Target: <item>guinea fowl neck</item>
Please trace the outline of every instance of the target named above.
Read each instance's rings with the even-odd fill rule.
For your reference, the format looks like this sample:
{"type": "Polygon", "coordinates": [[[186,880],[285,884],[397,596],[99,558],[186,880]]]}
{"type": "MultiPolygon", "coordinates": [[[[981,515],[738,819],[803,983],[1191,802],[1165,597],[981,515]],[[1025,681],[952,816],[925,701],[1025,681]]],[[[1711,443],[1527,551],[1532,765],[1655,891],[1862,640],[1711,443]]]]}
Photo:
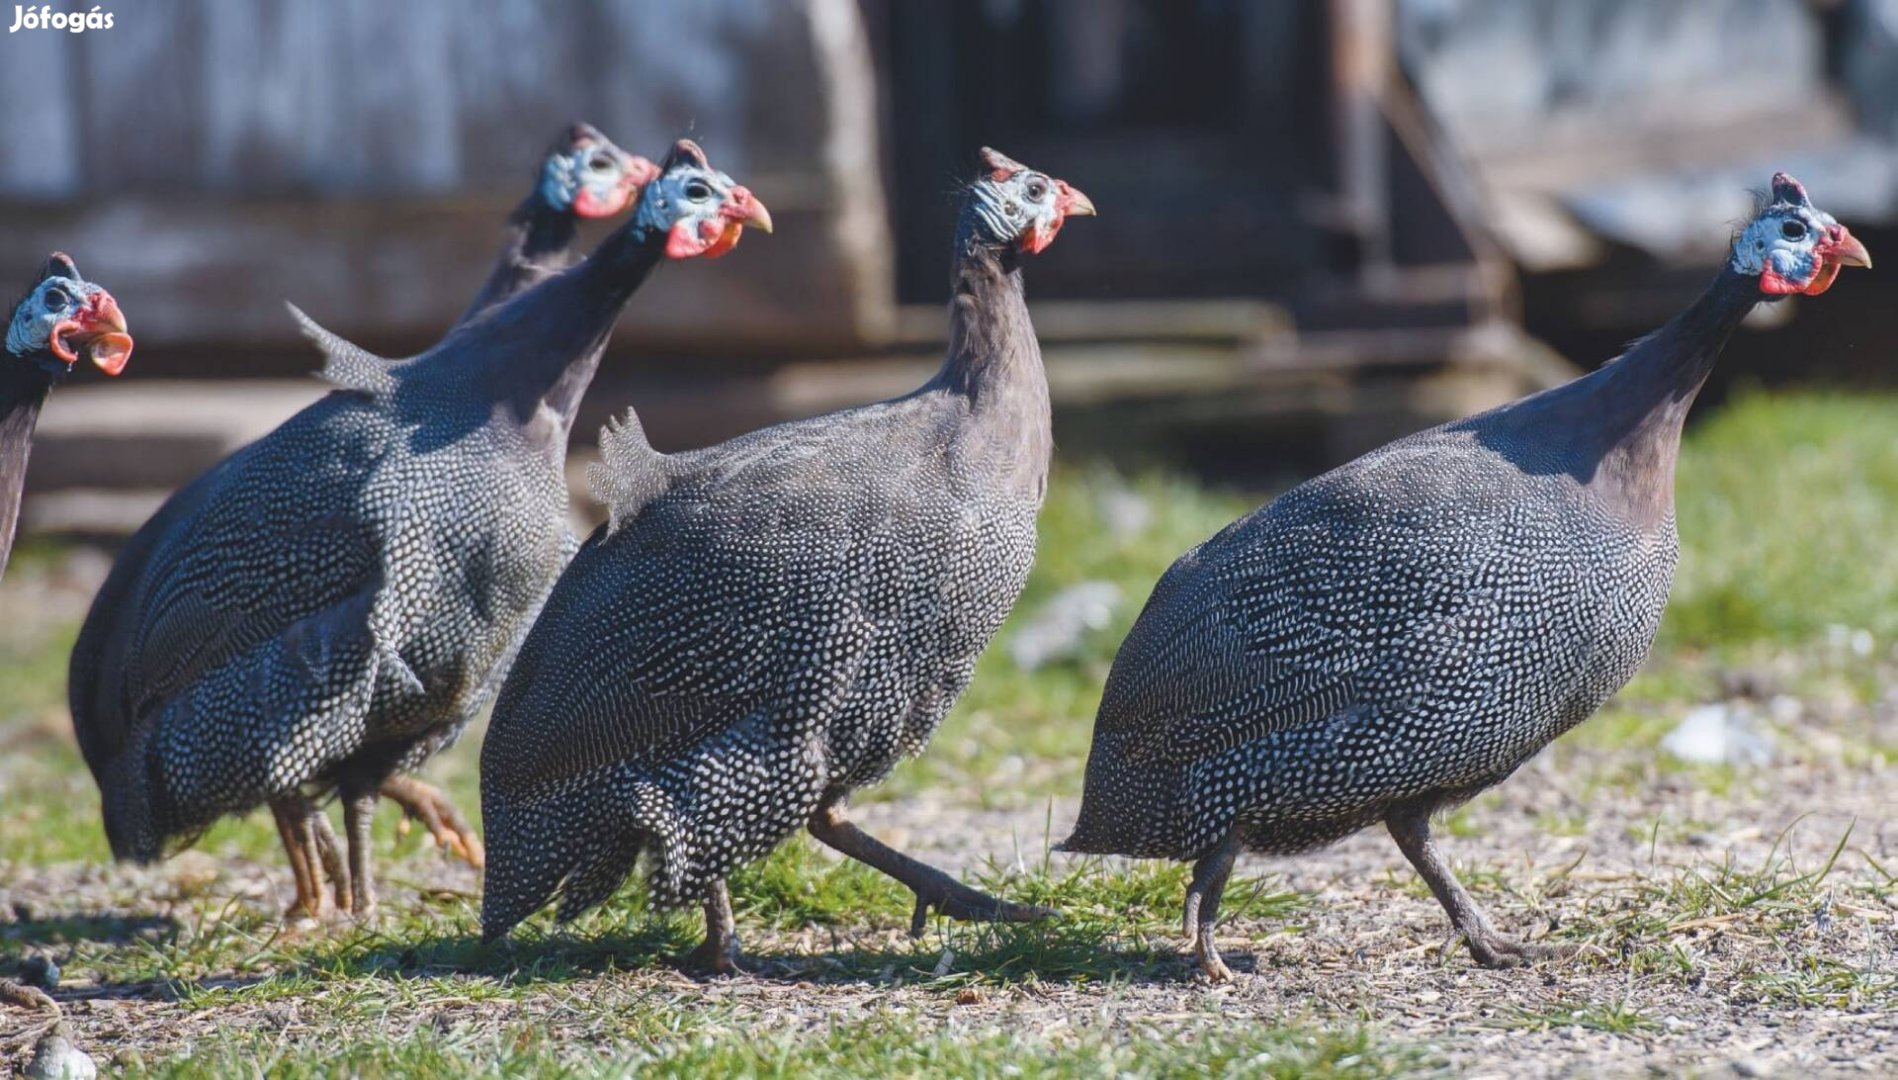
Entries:
{"type": "Polygon", "coordinates": [[[1651,527],[1672,519],[1673,476],[1685,418],[1731,334],[1761,297],[1757,280],[1724,267],[1710,287],[1684,311],[1606,366],[1555,391],[1529,399],[1499,414],[1500,430],[1528,431],[1531,443],[1553,452],[1552,462],[1595,491],[1628,520],[1651,527]]]}
{"type": "Polygon", "coordinates": [[[33,430],[42,406],[53,383],[53,376],[32,360],[0,353],[0,572],[4,571],[15,531],[33,430]]]}
{"type": "Polygon", "coordinates": [[[573,216],[550,205],[539,191],[527,195],[508,218],[503,244],[494,268],[464,316],[468,318],[509,297],[519,290],[537,269],[553,269],[571,248],[577,235],[577,227],[573,216]]]}
{"type": "Polygon", "coordinates": [[[1598,373],[1597,405],[1603,410],[1598,415],[1606,430],[1632,433],[1657,426],[1678,436],[1682,422],[1730,337],[1761,297],[1757,280],[1724,266],[1712,284],[1689,306],[1659,330],[1635,343],[1624,355],[1598,373]]]}
{"type": "Polygon", "coordinates": [[[624,306],[663,258],[666,232],[642,227],[635,216],[619,228],[582,263],[550,277],[510,299],[489,316],[453,334],[440,354],[453,365],[452,379],[463,385],[477,386],[488,401],[505,409],[519,424],[529,425],[550,409],[559,422],[562,438],[596,370],[604,347],[624,306]],[[468,380],[470,369],[479,374],[468,380]]]}
{"type": "Polygon", "coordinates": [[[1048,411],[1047,385],[1039,347],[1025,301],[1022,273],[1016,254],[977,243],[962,243],[953,269],[948,351],[936,382],[947,389],[967,396],[977,410],[999,407],[1039,414],[1045,419],[1048,411]]]}

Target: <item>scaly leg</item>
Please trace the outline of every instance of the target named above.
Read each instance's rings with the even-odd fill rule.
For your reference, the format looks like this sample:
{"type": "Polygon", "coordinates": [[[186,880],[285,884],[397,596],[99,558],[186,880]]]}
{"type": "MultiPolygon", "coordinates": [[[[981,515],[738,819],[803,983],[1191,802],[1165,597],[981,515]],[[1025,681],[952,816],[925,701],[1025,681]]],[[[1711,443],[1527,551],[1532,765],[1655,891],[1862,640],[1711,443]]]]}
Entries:
{"type": "Polygon", "coordinates": [[[704,901],[706,932],[705,940],[684,958],[684,964],[689,967],[710,971],[716,974],[737,974],[743,972],[727,882],[722,878],[714,881],[708,889],[704,901]]]}
{"type": "Polygon", "coordinates": [[[481,840],[459,812],[438,788],[410,777],[394,775],[383,783],[379,793],[400,805],[407,816],[420,821],[437,843],[478,869],[485,865],[485,851],[481,840]]]}
{"type": "Polygon", "coordinates": [[[323,890],[317,845],[317,831],[312,819],[322,813],[300,794],[293,794],[273,798],[269,804],[293,872],[296,896],[284,915],[293,918],[303,915],[313,918],[322,918],[328,909],[323,890]]]}
{"type": "Polygon", "coordinates": [[[1236,858],[1236,842],[1230,833],[1218,847],[1197,861],[1186,897],[1184,913],[1184,930],[1188,946],[1193,949],[1202,971],[1208,980],[1216,983],[1230,980],[1233,975],[1216,950],[1214,934],[1218,910],[1236,858]]]}
{"type": "Polygon", "coordinates": [[[911,936],[921,936],[930,907],[948,917],[963,920],[1025,922],[1054,917],[1057,913],[1048,908],[1019,904],[995,898],[963,884],[940,871],[893,849],[865,833],[847,819],[840,799],[821,805],[806,825],[813,837],[843,854],[871,866],[909,887],[917,897],[911,924],[911,936]]]}
{"type": "Polygon", "coordinates": [[[381,794],[374,789],[345,796],[344,803],[345,833],[347,839],[348,873],[352,886],[348,904],[343,905],[345,910],[350,911],[360,920],[372,914],[376,905],[372,866],[372,823],[381,794]]]}
{"type": "Polygon", "coordinates": [[[351,878],[344,856],[343,848],[326,814],[316,811],[310,817],[314,833],[316,850],[323,871],[332,883],[334,902],[339,909],[347,911],[352,901],[351,878]]]}
{"type": "Polygon", "coordinates": [[[1386,818],[1387,829],[1448,914],[1458,934],[1464,938],[1474,958],[1484,968],[1510,968],[1538,960],[1571,954],[1574,948],[1549,944],[1525,943],[1496,930],[1481,907],[1459,882],[1430,835],[1428,811],[1415,807],[1402,807],[1392,810],[1386,818]]]}

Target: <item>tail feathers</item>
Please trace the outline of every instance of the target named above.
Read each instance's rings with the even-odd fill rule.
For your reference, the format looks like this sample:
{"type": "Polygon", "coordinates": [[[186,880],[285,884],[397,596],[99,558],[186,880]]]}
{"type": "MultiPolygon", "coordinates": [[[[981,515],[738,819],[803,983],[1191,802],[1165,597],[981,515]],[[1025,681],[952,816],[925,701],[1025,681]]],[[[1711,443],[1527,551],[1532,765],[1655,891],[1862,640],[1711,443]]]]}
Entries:
{"type": "Polygon", "coordinates": [[[101,796],[104,825],[110,847],[115,858],[139,863],[154,863],[165,855],[165,831],[160,822],[166,815],[163,803],[162,778],[150,751],[149,740],[141,733],[124,751],[107,765],[101,775],[101,796]]]}
{"type": "Polygon", "coordinates": [[[631,873],[642,850],[653,850],[654,897],[662,902],[678,892],[683,862],[680,841],[686,834],[685,824],[663,791],[646,780],[608,782],[597,780],[583,786],[574,786],[515,805],[484,803],[483,816],[487,826],[487,867],[483,890],[482,923],[484,940],[495,941],[558,895],[557,919],[565,922],[606,901],[631,873]]]}
{"type": "Polygon", "coordinates": [[[297,323],[302,334],[317,347],[324,357],[324,364],[317,376],[340,388],[373,395],[387,394],[394,389],[395,380],[390,371],[396,361],[373,354],[323,327],[294,304],[286,302],[286,306],[297,323]]]}
{"type": "Polygon", "coordinates": [[[588,468],[589,484],[596,500],[605,505],[609,512],[609,532],[618,530],[624,522],[633,519],[664,487],[666,482],[665,457],[652,447],[635,412],[629,409],[623,418],[612,420],[602,429],[599,440],[601,460],[588,468]]]}

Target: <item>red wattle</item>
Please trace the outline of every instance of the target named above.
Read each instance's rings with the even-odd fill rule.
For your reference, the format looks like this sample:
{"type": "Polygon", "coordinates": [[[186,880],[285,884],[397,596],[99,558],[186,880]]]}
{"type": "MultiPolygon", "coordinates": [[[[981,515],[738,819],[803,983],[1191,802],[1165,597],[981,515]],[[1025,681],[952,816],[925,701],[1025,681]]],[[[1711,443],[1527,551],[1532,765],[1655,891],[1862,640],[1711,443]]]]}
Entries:
{"type": "Polygon", "coordinates": [[[585,218],[601,218],[613,216],[624,206],[624,199],[620,200],[616,203],[597,197],[591,188],[581,187],[572,201],[571,208],[575,215],[585,218]]]}
{"type": "Polygon", "coordinates": [[[1785,278],[1770,264],[1761,272],[1759,286],[1762,292],[1771,295],[1786,295],[1801,292],[1801,287],[1785,278]]]}
{"type": "Polygon", "coordinates": [[[691,222],[681,221],[674,224],[669,231],[665,252],[667,258],[680,259],[695,257],[704,251],[707,244],[699,238],[691,222]]]}

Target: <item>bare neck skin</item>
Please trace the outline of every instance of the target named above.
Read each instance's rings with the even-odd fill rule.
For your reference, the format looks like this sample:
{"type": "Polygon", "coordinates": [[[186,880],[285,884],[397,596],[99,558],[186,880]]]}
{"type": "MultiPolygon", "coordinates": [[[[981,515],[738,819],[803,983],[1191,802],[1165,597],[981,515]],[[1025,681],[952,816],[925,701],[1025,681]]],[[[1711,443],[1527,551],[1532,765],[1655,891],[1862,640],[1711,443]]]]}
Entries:
{"type": "Polygon", "coordinates": [[[444,343],[418,359],[410,378],[437,384],[438,391],[464,399],[470,394],[517,424],[538,429],[551,417],[561,441],[595,372],[608,339],[626,303],[663,258],[665,232],[641,227],[636,217],[618,228],[585,262],[547,278],[501,304],[486,317],[456,329],[444,343]]]}
{"type": "Polygon", "coordinates": [[[1602,495],[1606,503],[1632,522],[1651,529],[1672,518],[1674,469],[1685,418],[1732,333],[1761,297],[1757,280],[1725,267],[1697,300],[1659,330],[1636,343],[1627,353],[1604,367],[1557,390],[1528,400],[1497,415],[1499,429],[1524,431],[1535,441],[1555,448],[1556,465],[1602,495]]]}
{"type": "Polygon", "coordinates": [[[524,199],[509,217],[503,245],[490,275],[457,325],[508,299],[530,286],[544,274],[558,271],[566,265],[577,234],[577,226],[572,214],[551,206],[537,189],[524,199]]]}
{"type": "Polygon", "coordinates": [[[32,359],[0,353],[0,575],[4,572],[15,534],[33,430],[42,406],[54,381],[53,376],[32,359]]]}
{"type": "Polygon", "coordinates": [[[991,448],[1005,456],[1025,481],[1040,489],[1052,450],[1049,393],[1040,350],[1027,309],[1020,266],[1015,252],[967,242],[960,246],[952,278],[949,344],[945,361],[931,385],[965,397],[977,426],[989,433],[991,448]]]}

